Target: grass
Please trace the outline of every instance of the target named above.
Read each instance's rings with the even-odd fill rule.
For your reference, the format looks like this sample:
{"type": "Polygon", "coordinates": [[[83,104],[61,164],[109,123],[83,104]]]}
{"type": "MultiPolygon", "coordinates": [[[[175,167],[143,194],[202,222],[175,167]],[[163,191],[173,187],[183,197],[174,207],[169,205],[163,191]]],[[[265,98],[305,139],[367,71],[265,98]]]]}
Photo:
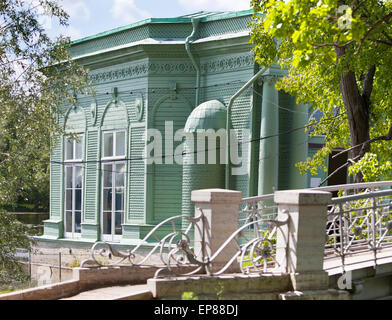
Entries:
{"type": "Polygon", "coordinates": [[[15,290],[11,287],[9,287],[9,288],[4,290],[0,290],[0,296],[2,294],[6,294],[11,292],[15,290]]]}

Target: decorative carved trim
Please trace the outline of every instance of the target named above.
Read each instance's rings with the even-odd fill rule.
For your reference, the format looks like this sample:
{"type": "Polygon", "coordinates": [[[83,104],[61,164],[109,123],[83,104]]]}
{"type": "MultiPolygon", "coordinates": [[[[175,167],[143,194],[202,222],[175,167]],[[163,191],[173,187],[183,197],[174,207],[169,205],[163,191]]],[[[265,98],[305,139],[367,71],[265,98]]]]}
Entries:
{"type": "Polygon", "coordinates": [[[90,105],[90,112],[92,120],[92,122],[91,120],[93,126],[95,126],[97,118],[98,112],[98,110],[97,103],[95,102],[90,105]]]}
{"type": "MultiPolygon", "coordinates": [[[[93,72],[89,75],[91,80],[96,83],[102,83],[119,80],[123,80],[141,77],[145,77],[150,75],[185,74],[193,74],[196,72],[194,67],[191,62],[186,62],[183,61],[179,62],[145,62],[126,67],[103,72],[93,72]]],[[[227,57],[223,57],[215,58],[201,65],[201,70],[202,74],[208,74],[224,72],[249,68],[253,68],[254,64],[254,55],[251,53],[244,54],[227,57]]]]}
{"type": "Polygon", "coordinates": [[[222,58],[216,58],[201,65],[201,71],[203,74],[207,74],[224,72],[238,70],[238,69],[253,68],[254,64],[254,55],[251,53],[247,53],[245,54],[239,55],[222,58]]]}
{"type": "Polygon", "coordinates": [[[172,63],[174,62],[160,63],[151,63],[145,62],[143,63],[137,64],[123,68],[102,72],[93,72],[90,74],[90,78],[93,82],[98,83],[103,83],[118,80],[133,79],[131,78],[143,77],[147,76],[151,74],[174,74],[195,73],[195,69],[191,63],[184,62],[172,63]]]}
{"type": "Polygon", "coordinates": [[[195,73],[196,71],[193,65],[189,62],[178,62],[176,63],[169,62],[165,63],[150,63],[149,68],[149,74],[164,74],[171,73],[178,74],[191,73],[195,73]]]}
{"type": "Polygon", "coordinates": [[[140,122],[141,120],[142,122],[144,108],[144,104],[143,95],[141,94],[139,94],[137,98],[135,100],[135,110],[136,120],[140,122]]]}
{"type": "Polygon", "coordinates": [[[102,72],[94,72],[90,73],[90,78],[93,82],[98,83],[103,83],[112,81],[117,80],[121,80],[139,77],[146,76],[148,73],[148,62],[138,64],[134,65],[124,68],[113,70],[102,72]]]}

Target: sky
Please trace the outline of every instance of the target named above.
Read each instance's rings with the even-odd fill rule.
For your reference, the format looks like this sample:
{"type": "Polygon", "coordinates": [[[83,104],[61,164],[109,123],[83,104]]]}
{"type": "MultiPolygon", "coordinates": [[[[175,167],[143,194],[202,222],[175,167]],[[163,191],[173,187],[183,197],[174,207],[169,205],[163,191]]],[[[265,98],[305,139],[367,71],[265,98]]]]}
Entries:
{"type": "Polygon", "coordinates": [[[70,37],[72,41],[125,25],[148,18],[168,18],[175,17],[201,11],[237,11],[250,9],[250,0],[146,0],[57,0],[70,16],[68,28],[59,27],[55,21],[51,21],[47,19],[43,21],[50,36],[55,37],[61,34],[70,37]]]}

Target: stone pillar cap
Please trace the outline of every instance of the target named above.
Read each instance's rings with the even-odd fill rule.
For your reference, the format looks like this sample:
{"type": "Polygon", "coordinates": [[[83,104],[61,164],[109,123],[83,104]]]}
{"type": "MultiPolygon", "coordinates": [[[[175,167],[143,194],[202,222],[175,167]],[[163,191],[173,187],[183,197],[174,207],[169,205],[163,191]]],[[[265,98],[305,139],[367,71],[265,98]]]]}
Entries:
{"type": "Polygon", "coordinates": [[[191,199],[193,202],[204,203],[239,203],[242,199],[242,192],[240,191],[221,189],[203,189],[201,190],[195,190],[191,192],[191,199]]]}
{"type": "Polygon", "coordinates": [[[308,189],[301,189],[299,190],[294,190],[276,191],[274,195],[274,201],[278,204],[290,204],[311,205],[325,205],[331,203],[332,193],[328,192],[308,189]]]}

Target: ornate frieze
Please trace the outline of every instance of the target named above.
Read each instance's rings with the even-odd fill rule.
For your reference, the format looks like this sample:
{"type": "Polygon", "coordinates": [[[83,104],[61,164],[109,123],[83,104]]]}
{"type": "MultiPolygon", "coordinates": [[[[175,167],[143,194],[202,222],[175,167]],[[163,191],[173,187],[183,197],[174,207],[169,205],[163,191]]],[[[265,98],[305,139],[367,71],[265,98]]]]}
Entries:
{"type": "Polygon", "coordinates": [[[143,77],[153,74],[160,74],[164,75],[169,74],[174,74],[195,73],[195,69],[191,63],[183,62],[168,62],[164,63],[148,62],[137,64],[118,69],[102,72],[92,72],[90,75],[90,79],[95,83],[102,83],[120,80],[130,79],[134,78],[143,77]]]}
{"type": "Polygon", "coordinates": [[[196,71],[193,65],[189,62],[180,62],[176,63],[168,62],[166,63],[150,63],[149,68],[149,73],[152,74],[160,74],[164,75],[169,73],[174,74],[195,73],[196,71]]]}
{"type": "Polygon", "coordinates": [[[108,71],[100,72],[94,72],[90,73],[90,79],[95,83],[103,83],[112,81],[129,79],[134,78],[140,77],[147,76],[149,67],[148,61],[143,63],[137,64],[123,68],[108,71]]]}
{"type": "Polygon", "coordinates": [[[207,74],[224,72],[238,70],[240,69],[253,68],[254,64],[254,55],[251,53],[247,53],[245,54],[226,57],[221,57],[213,59],[201,65],[201,71],[203,74],[207,74]]]}
{"type": "MultiPolygon", "coordinates": [[[[90,79],[95,83],[102,83],[129,79],[141,77],[145,77],[149,75],[185,74],[195,74],[195,69],[191,62],[186,62],[182,61],[180,62],[145,62],[117,69],[101,72],[97,71],[91,72],[90,79]]],[[[254,64],[254,56],[250,53],[245,53],[247,54],[216,58],[201,64],[201,73],[206,74],[217,73],[249,68],[253,68],[254,64]]]]}

